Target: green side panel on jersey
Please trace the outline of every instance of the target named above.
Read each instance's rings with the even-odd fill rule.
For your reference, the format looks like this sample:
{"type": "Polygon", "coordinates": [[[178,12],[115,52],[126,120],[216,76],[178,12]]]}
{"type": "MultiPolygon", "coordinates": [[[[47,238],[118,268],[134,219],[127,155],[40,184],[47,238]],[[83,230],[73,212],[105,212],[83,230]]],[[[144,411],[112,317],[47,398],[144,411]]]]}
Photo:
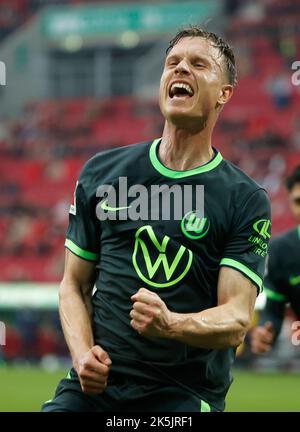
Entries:
{"type": "Polygon", "coordinates": [[[223,258],[220,263],[220,265],[228,266],[236,269],[240,271],[250,278],[259,288],[261,293],[262,289],[263,280],[255,273],[253,271],[243,264],[235,260],[227,258],[223,258]]]}
{"type": "Polygon", "coordinates": [[[287,299],[287,297],[283,294],[276,292],[265,286],[264,287],[264,292],[265,292],[268,299],[274,300],[280,302],[285,302],[287,299]]]}
{"type": "Polygon", "coordinates": [[[176,171],[168,168],[163,165],[159,160],[157,156],[157,147],[161,139],[161,138],[154,140],[150,148],[150,154],[149,152],[151,162],[155,169],[161,174],[166,177],[178,179],[207,172],[215,168],[222,162],[223,158],[221,154],[219,153],[209,162],[199,167],[192,169],[184,171],[176,171]]]}
{"type": "Polygon", "coordinates": [[[300,240],[300,226],[299,224],[297,229],[298,233],[298,237],[300,240]]]}
{"type": "Polygon", "coordinates": [[[72,252],[78,256],[88,260],[95,261],[97,261],[99,257],[98,254],[93,253],[82,249],[78,246],[72,241],[70,239],[66,239],[65,243],[65,247],[66,247],[72,252]]]}
{"type": "Polygon", "coordinates": [[[211,412],[211,409],[210,405],[206,402],[202,400],[201,399],[200,406],[200,412],[211,412]]]}

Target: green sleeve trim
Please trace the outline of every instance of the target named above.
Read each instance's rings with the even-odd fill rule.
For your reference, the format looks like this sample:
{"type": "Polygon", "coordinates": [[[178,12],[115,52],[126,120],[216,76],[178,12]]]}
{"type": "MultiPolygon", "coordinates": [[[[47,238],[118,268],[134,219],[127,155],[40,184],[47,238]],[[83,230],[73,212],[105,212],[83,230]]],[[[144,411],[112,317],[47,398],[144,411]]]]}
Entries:
{"type": "Polygon", "coordinates": [[[200,405],[200,412],[211,412],[211,408],[209,404],[203,400],[201,400],[200,405]]]}
{"type": "Polygon", "coordinates": [[[93,253],[82,249],[78,246],[72,241],[70,239],[66,239],[65,243],[65,247],[78,256],[85,259],[93,261],[97,261],[99,257],[98,254],[93,253]]]}
{"type": "Polygon", "coordinates": [[[265,292],[268,299],[274,300],[279,302],[283,302],[287,301],[287,297],[283,294],[276,292],[265,286],[264,287],[264,292],[265,292]]]}
{"type": "Polygon", "coordinates": [[[238,270],[244,274],[254,282],[259,288],[260,292],[262,291],[263,280],[254,272],[246,266],[243,264],[235,260],[228,258],[223,258],[220,263],[220,265],[228,266],[238,270]]]}

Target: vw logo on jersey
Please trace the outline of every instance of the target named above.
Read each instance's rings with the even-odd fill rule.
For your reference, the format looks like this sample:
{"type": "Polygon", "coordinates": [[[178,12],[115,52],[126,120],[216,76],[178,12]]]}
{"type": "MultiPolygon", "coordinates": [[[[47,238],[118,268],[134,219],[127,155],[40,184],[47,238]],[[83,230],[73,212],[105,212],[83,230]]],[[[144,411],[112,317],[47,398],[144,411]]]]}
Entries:
{"type": "Polygon", "coordinates": [[[184,217],[181,222],[181,229],[184,235],[189,238],[192,239],[200,239],[204,237],[208,232],[210,227],[210,222],[208,218],[206,217],[200,217],[202,218],[197,217],[197,212],[195,211],[189,211],[184,217]]]}
{"type": "Polygon", "coordinates": [[[150,225],[140,227],[136,232],[135,237],[134,253],[133,251],[132,260],[135,270],[142,281],[156,288],[164,288],[169,287],[181,281],[188,272],[191,266],[193,258],[193,252],[184,246],[179,244],[166,235],[159,239],[150,225]]]}

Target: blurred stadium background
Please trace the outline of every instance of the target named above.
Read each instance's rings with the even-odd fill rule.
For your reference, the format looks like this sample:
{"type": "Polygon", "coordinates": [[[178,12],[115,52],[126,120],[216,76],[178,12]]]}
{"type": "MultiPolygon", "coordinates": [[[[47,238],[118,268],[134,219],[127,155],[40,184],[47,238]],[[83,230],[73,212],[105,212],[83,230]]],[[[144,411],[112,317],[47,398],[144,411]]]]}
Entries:
{"type": "MultiPolygon", "coordinates": [[[[159,136],[164,123],[157,106],[157,91],[167,43],[178,28],[189,23],[206,24],[208,29],[225,35],[235,48],[239,72],[239,82],[234,98],[222,113],[214,139],[214,145],[228,158],[238,165],[267,189],[272,200],[273,218],[273,235],[291,228],[295,223],[289,211],[283,179],[300,161],[300,86],[292,85],[292,63],[300,58],[300,0],[221,0],[129,2],[125,1],[89,2],[74,0],[0,0],[0,60],[6,65],[6,85],[0,85],[0,245],[0,320],[6,326],[6,345],[0,347],[0,411],[38,411],[43,401],[50,398],[59,379],[67,373],[70,362],[60,328],[57,310],[57,287],[63,271],[64,237],[67,224],[69,206],[80,167],[92,155],[105,148],[125,145],[159,136]]],[[[288,309],[284,329],[274,352],[262,358],[252,357],[247,344],[241,349],[235,372],[236,379],[229,393],[227,411],[299,411],[300,348],[291,344],[291,313],[288,309]]],[[[258,310],[264,299],[263,294],[258,301],[258,310]]]]}

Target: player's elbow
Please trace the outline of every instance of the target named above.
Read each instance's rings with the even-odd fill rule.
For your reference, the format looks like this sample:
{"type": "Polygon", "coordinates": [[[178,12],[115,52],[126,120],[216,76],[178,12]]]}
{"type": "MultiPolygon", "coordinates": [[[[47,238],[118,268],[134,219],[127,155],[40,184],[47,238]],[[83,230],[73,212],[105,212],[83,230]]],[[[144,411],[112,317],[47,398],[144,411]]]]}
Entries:
{"type": "Polygon", "coordinates": [[[234,331],[233,331],[231,335],[230,342],[231,347],[235,348],[242,344],[244,341],[246,335],[251,323],[251,321],[250,317],[241,316],[241,317],[236,318],[234,331]]]}
{"type": "Polygon", "coordinates": [[[64,277],[61,282],[59,286],[59,290],[58,293],[59,297],[59,301],[60,303],[71,298],[71,297],[75,295],[76,296],[81,293],[80,286],[76,281],[66,277],[64,277]]]}

